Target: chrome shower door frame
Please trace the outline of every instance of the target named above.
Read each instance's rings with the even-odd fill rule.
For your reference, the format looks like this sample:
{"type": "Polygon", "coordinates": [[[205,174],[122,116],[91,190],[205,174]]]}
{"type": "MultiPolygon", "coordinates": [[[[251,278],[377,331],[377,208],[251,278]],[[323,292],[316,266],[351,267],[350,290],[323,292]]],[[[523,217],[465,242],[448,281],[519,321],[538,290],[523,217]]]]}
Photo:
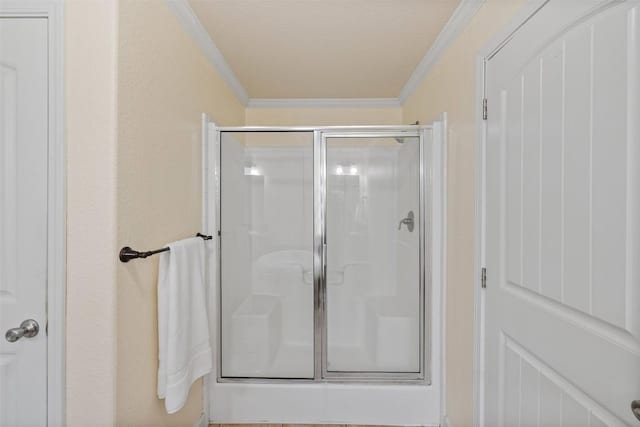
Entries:
{"type": "Polygon", "coordinates": [[[221,244],[221,177],[216,178],[217,214],[216,222],[217,230],[218,265],[217,302],[218,323],[217,330],[217,383],[280,383],[285,382],[308,383],[361,383],[365,382],[391,384],[431,384],[431,348],[425,348],[431,337],[431,310],[427,310],[426,299],[431,289],[430,259],[427,255],[426,248],[431,248],[430,235],[430,211],[426,205],[426,193],[431,182],[431,163],[426,161],[426,134],[433,131],[432,126],[345,126],[321,127],[216,127],[217,156],[215,160],[216,168],[219,174],[222,152],[222,134],[226,132],[313,132],[313,251],[314,315],[314,378],[306,378],[226,377],[222,376],[222,321],[221,298],[222,285],[221,244]],[[371,372],[363,371],[355,372],[329,371],[327,365],[327,288],[326,277],[327,246],[326,242],[327,146],[327,138],[404,138],[413,137],[419,138],[419,212],[418,216],[419,238],[419,372],[371,372]]]}
{"type": "Polygon", "coordinates": [[[321,184],[317,190],[321,193],[318,206],[314,208],[315,215],[314,224],[318,223],[314,237],[318,241],[316,256],[320,258],[320,269],[314,273],[318,280],[317,288],[315,293],[318,310],[316,314],[317,322],[321,329],[316,329],[316,340],[319,333],[321,344],[320,349],[316,349],[316,372],[321,371],[321,379],[327,381],[365,381],[398,383],[413,382],[430,384],[429,353],[425,347],[429,334],[426,325],[427,314],[425,309],[426,279],[425,245],[426,241],[425,177],[425,133],[431,127],[413,126],[409,129],[405,128],[362,129],[358,130],[341,129],[319,131],[314,143],[320,156],[314,158],[314,183],[316,179],[321,184]],[[399,372],[365,371],[349,372],[328,370],[328,363],[327,272],[326,218],[327,212],[327,138],[405,138],[414,137],[419,139],[419,177],[418,223],[419,238],[419,372],[399,372]]]}

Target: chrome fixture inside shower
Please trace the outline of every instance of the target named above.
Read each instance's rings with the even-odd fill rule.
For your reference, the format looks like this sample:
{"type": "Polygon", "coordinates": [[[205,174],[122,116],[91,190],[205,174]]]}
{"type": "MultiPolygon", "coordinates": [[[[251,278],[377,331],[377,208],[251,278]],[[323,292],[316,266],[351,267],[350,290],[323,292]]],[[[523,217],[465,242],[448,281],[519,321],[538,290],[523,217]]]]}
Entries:
{"type": "Polygon", "coordinates": [[[401,230],[401,228],[403,224],[407,226],[407,230],[412,233],[414,229],[414,213],[412,210],[408,212],[407,217],[403,218],[399,223],[398,230],[401,230]]]}

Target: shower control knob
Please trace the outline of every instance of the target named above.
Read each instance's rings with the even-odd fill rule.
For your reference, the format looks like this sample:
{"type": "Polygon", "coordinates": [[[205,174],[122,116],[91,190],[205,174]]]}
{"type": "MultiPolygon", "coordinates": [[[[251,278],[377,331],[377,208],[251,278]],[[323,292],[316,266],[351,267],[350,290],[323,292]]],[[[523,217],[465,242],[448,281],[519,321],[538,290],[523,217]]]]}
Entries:
{"type": "Polygon", "coordinates": [[[10,329],[6,332],[5,336],[6,340],[13,343],[24,337],[29,338],[35,337],[39,331],[39,324],[35,320],[31,319],[27,319],[21,323],[20,327],[10,329]]]}
{"type": "Polygon", "coordinates": [[[407,217],[403,218],[400,222],[397,230],[401,230],[401,228],[403,224],[407,226],[407,230],[411,233],[414,229],[414,213],[412,210],[408,212],[407,217]]]}

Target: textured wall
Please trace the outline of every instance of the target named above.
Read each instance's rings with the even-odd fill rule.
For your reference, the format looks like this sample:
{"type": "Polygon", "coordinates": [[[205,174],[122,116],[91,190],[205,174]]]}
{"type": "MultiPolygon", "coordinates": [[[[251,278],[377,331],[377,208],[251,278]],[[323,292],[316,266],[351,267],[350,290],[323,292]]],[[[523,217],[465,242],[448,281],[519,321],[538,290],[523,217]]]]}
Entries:
{"type": "MultiPolygon", "coordinates": [[[[168,242],[194,235],[201,227],[201,113],[206,112],[221,125],[242,125],[244,121],[244,108],[205,58],[193,40],[182,28],[164,0],[120,0],[118,59],[118,182],[117,194],[118,246],[129,245],[135,248],[150,249],[164,246],[168,242]]],[[[156,288],[158,257],[118,265],[117,290],[117,327],[118,355],[116,412],[118,425],[193,425],[202,413],[202,389],[200,383],[194,386],[185,408],[173,416],[166,415],[163,402],[156,397],[157,348],[157,327],[156,288]]]]}
{"type": "Polygon", "coordinates": [[[65,6],[65,125],[67,151],[67,325],[66,337],[67,425],[72,426],[111,426],[115,424],[116,374],[116,256],[116,145],[117,141],[116,92],[117,71],[116,58],[117,3],[104,1],[66,1],[65,6]]]}
{"type": "Polygon", "coordinates": [[[202,409],[201,384],[195,385],[185,409],[169,417],[156,396],[157,345],[156,289],[157,257],[125,265],[117,262],[117,249],[125,244],[140,248],[155,248],[173,240],[194,234],[200,229],[201,201],[201,166],[200,121],[202,112],[208,113],[221,124],[240,125],[244,123],[244,109],[169,10],[165,2],[152,0],[88,1],[67,0],[65,4],[65,77],[66,137],[68,157],[67,247],[67,421],[70,426],[102,425],[192,425],[199,419],[202,409]]]}
{"type": "Polygon", "coordinates": [[[448,269],[446,350],[447,354],[447,393],[446,398],[449,418],[453,427],[472,426],[473,343],[474,225],[474,167],[475,125],[477,106],[475,81],[476,77],[476,55],[489,39],[511,19],[524,0],[488,0],[464,30],[450,46],[405,104],[403,108],[403,122],[412,122],[419,119],[424,124],[436,120],[442,112],[448,112],[448,269]]]}

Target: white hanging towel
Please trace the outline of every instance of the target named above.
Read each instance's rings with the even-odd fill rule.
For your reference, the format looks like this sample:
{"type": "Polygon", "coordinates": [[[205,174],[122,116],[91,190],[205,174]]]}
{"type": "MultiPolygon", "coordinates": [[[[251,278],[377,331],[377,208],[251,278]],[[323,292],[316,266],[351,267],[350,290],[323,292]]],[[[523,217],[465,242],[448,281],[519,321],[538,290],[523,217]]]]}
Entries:
{"type": "Polygon", "coordinates": [[[174,413],[181,409],[186,402],[190,388],[194,381],[212,370],[212,352],[210,342],[205,292],[204,241],[199,236],[175,242],[169,245],[170,251],[160,254],[158,285],[158,328],[159,340],[158,397],[165,400],[165,408],[169,414],[174,413]]]}

